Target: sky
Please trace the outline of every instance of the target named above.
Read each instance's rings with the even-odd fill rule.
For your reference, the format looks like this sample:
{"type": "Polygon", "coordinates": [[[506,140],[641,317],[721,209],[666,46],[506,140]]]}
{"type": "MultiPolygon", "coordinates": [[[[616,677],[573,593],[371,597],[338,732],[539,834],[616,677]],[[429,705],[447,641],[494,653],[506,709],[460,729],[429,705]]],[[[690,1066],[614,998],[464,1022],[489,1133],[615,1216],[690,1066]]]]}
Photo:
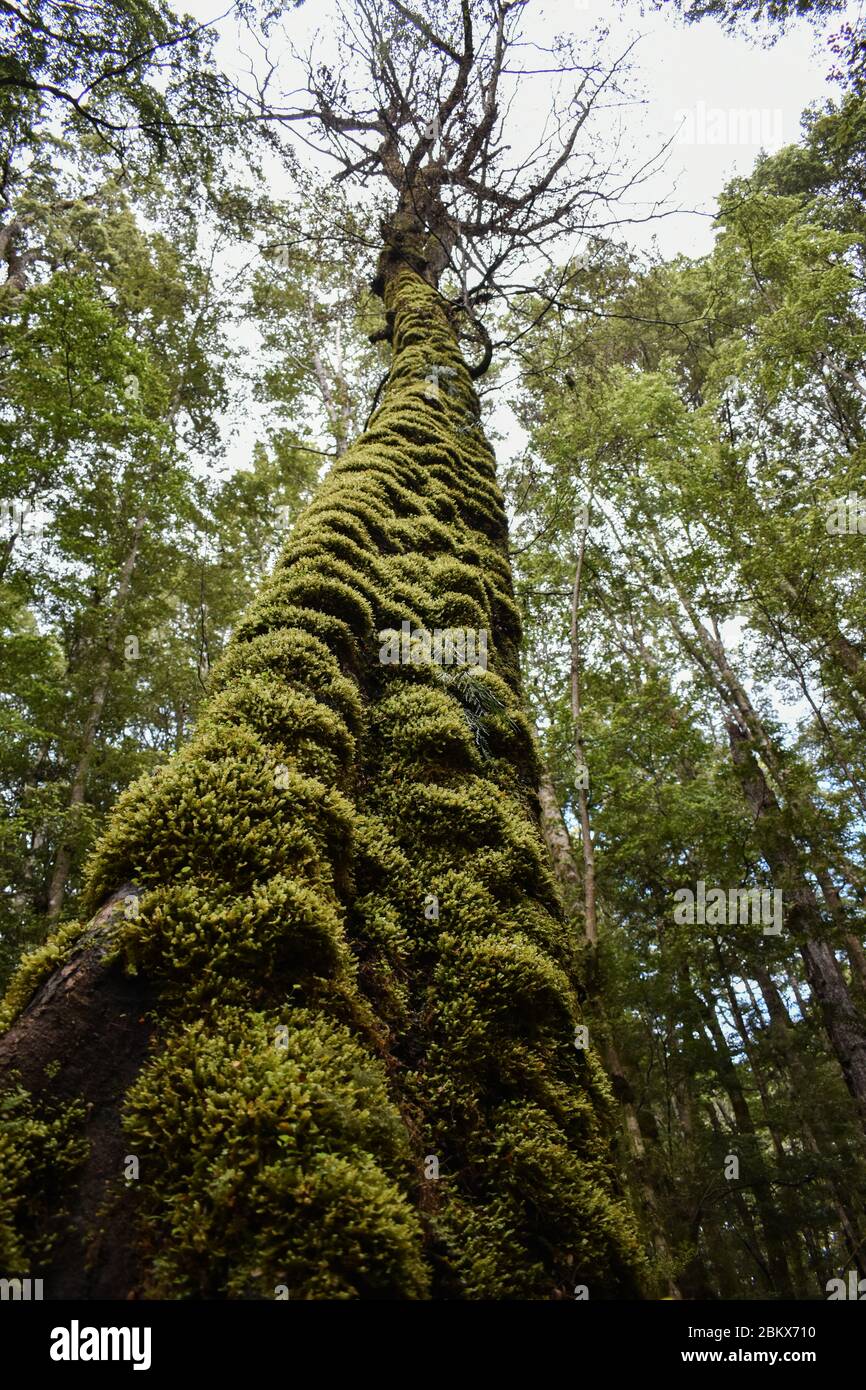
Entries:
{"type": "MultiPolygon", "coordinates": [[[[734,173],[747,174],[761,147],[770,152],[797,139],[802,109],[838,92],[826,75],[831,63],[825,40],[845,18],[841,15],[819,25],[799,21],[770,49],[742,34],[731,37],[713,19],[685,26],[672,3],[645,11],[638,0],[530,0],[523,13],[527,41],[546,46],[555,33],[570,32],[589,45],[595,32],[608,30],[606,52],[615,57],[634,43],[630,56],[630,101],[613,100],[596,111],[586,136],[604,146],[616,141],[630,166],[638,167],[667,147],[663,168],[641,188],[638,199],[623,206],[623,213],[637,220],[623,225],[622,234],[634,247],[647,250],[654,241],[663,255],[704,255],[712,246],[712,211],[723,182],[734,173]],[[648,208],[663,203],[664,215],[645,221],[648,208]]],[[[311,0],[290,13],[271,43],[287,87],[293,85],[292,45],[303,50],[314,37],[323,56],[332,52],[334,0],[311,0]]],[[[550,96],[546,78],[523,82],[510,133],[516,145],[541,125],[550,96]]],[[[217,26],[221,37],[217,57],[224,69],[240,74],[255,50],[228,19],[217,26]]],[[[212,0],[187,0],[183,7],[202,21],[222,13],[212,0]]],[[[864,0],[849,5],[849,14],[857,14],[864,0]]],[[[330,167],[322,163],[323,178],[330,167]]]]}
{"type": "MultiPolygon", "coordinates": [[[[819,24],[798,21],[771,47],[764,47],[747,33],[728,35],[715,20],[686,26],[672,3],[644,9],[639,0],[529,0],[523,15],[527,66],[544,66],[536,57],[556,33],[573,33],[588,54],[597,35],[605,33],[603,52],[612,59],[630,50],[626,95],[601,102],[583,133],[594,150],[614,147],[622,164],[634,170],[658,159],[657,171],[617,206],[623,220],[616,234],[639,251],[654,249],[667,259],[678,254],[698,257],[711,251],[715,202],[727,178],[749,172],[761,148],[771,152],[798,139],[802,110],[838,94],[838,87],[826,79],[832,60],[826,37],[840,26],[845,14],[819,24]]],[[[291,55],[313,45],[325,61],[334,53],[336,0],[310,0],[291,11],[270,40],[270,59],[279,58],[278,81],[284,91],[296,87],[301,73],[291,55]]],[[[550,78],[522,79],[509,126],[509,136],[518,154],[543,124],[550,102],[550,78]]],[[[240,82],[251,60],[262,71],[262,55],[247,35],[241,36],[230,19],[216,25],[220,38],[215,59],[240,82]]],[[[518,456],[528,442],[503,391],[490,421],[500,458],[518,456]]],[[[231,469],[249,466],[251,433],[260,414],[254,402],[248,400],[228,433],[226,465],[231,469]]],[[[227,7],[218,0],[186,0],[178,5],[201,21],[214,19],[227,7]]],[[[273,196],[292,196],[287,177],[275,166],[273,196]]],[[[301,145],[306,163],[314,162],[326,180],[336,167],[327,160],[318,161],[301,145]]],[[[854,0],[847,10],[853,17],[866,0],[854,0]]],[[[562,259],[581,247],[563,245],[562,259]]],[[[242,350],[255,354],[252,340],[242,350]]]]}
{"type": "MultiPolygon", "coordinates": [[[[826,35],[839,27],[840,19],[819,28],[801,21],[768,50],[743,35],[729,36],[715,20],[685,26],[672,4],[641,16],[638,4],[616,7],[587,0],[590,9],[597,8],[611,20],[613,31],[640,35],[633,56],[643,101],[626,115],[636,149],[670,143],[665,169],[651,186],[655,195],[686,211],[625,233],[635,246],[645,247],[654,235],[664,256],[705,254],[712,246],[712,213],[719,190],[731,175],[748,173],[761,147],[770,152],[797,140],[802,110],[813,102],[822,103],[839,89],[826,79],[830,56],[826,50],[826,35]]],[[[543,0],[538,11],[558,24],[566,23],[574,0],[543,0]]]]}

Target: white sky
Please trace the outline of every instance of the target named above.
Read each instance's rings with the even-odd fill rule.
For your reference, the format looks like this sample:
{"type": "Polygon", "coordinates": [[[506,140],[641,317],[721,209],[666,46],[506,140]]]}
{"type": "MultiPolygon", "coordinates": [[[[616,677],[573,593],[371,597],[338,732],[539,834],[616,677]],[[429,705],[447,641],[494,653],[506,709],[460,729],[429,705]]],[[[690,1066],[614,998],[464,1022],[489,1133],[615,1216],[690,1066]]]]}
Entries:
{"type": "MultiPolygon", "coordinates": [[[[623,224],[617,235],[641,251],[655,244],[661,255],[703,255],[712,248],[714,203],[728,177],[749,172],[761,146],[771,151],[798,138],[801,113],[809,105],[839,94],[826,75],[833,62],[826,39],[843,22],[843,15],[819,25],[799,21],[769,50],[747,35],[729,36],[712,19],[686,26],[672,5],[642,13],[639,0],[529,0],[522,19],[526,39],[546,46],[555,33],[570,32],[587,39],[598,27],[609,31],[605,51],[615,58],[636,38],[627,85],[632,98],[627,105],[618,100],[594,111],[583,133],[596,149],[617,144],[621,159],[634,169],[644,164],[669,144],[662,166],[619,210],[636,221],[623,224]],[[665,214],[641,222],[653,205],[665,214]]],[[[284,52],[277,89],[289,90],[299,82],[289,49],[306,50],[314,36],[323,58],[333,54],[335,0],[309,0],[298,10],[289,13],[270,42],[271,58],[284,52]]],[[[550,99],[549,78],[524,79],[508,133],[517,151],[542,125],[550,99]]],[[[216,60],[238,79],[255,53],[258,68],[262,59],[246,35],[239,53],[238,32],[230,20],[216,26],[221,36],[216,60]]],[[[507,390],[491,424],[503,436],[496,449],[502,458],[524,448],[525,438],[507,404],[507,390]]],[[[228,466],[243,467],[248,463],[258,410],[251,401],[244,407],[242,427],[228,443],[228,466]]],[[[217,0],[176,0],[177,6],[203,21],[221,13],[217,0]]],[[[275,169],[274,196],[292,196],[288,180],[275,169]]],[[[327,161],[318,161],[324,179],[336,166],[327,161]]],[[[855,15],[866,0],[854,0],[847,13],[855,15]]],[[[564,244],[561,257],[578,248],[564,244]]],[[[256,353],[252,340],[242,350],[256,353]]],[[[313,158],[299,145],[308,163],[313,158]]]]}
{"type": "MultiPolygon", "coordinates": [[[[659,221],[623,229],[623,235],[636,247],[646,248],[655,236],[662,254],[703,254],[712,246],[711,215],[716,197],[728,175],[748,172],[761,145],[770,150],[796,140],[803,108],[838,92],[825,76],[833,60],[826,47],[826,37],[840,26],[843,15],[817,26],[800,20],[769,50],[745,36],[728,36],[714,20],[685,26],[672,5],[642,13],[638,0],[529,0],[524,13],[525,38],[545,45],[554,33],[568,32],[587,37],[599,25],[609,30],[608,51],[615,56],[637,37],[632,57],[634,103],[597,112],[588,136],[605,142],[622,135],[622,148],[638,165],[672,140],[665,169],[641,190],[637,217],[652,200],[663,200],[671,212],[659,221]]],[[[333,30],[334,0],[309,0],[284,20],[285,39],[273,38],[273,54],[291,42],[303,50],[314,33],[327,55],[333,30]]],[[[543,78],[528,82],[515,111],[512,135],[516,140],[542,122],[549,91],[543,78]]],[[[245,66],[232,22],[222,22],[217,59],[227,70],[237,73],[245,66]]],[[[188,0],[177,5],[203,20],[220,13],[212,0],[188,0]]],[[[285,86],[292,86],[292,63],[286,51],[285,86]]],[[[858,13],[864,0],[853,0],[848,13],[858,13]]]]}

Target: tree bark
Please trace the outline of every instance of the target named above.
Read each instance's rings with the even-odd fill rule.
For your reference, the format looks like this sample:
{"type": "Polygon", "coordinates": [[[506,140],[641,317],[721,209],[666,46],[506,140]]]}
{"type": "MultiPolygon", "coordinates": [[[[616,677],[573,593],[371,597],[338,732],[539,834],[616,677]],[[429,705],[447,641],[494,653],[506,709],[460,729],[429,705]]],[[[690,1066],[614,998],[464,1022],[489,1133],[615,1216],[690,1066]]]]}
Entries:
{"type": "Polygon", "coordinates": [[[57,1241],[49,1259],[41,1268],[49,1298],[113,1298],[125,1296],[139,1287],[140,1268],[128,1238],[132,1195],[122,1180],[128,1144],[120,1127],[124,1095],[146,1060],[153,1032],[149,1013],[159,997],[152,981],[125,973],[122,963],[110,956],[128,905],[140,896],[133,884],[125,884],[109,897],[90,922],[65,960],[46,978],[0,1040],[0,1085],[22,1084],[43,1104],[83,1103],[85,1114],[83,1136],[89,1151],[67,1202],[72,1221],[49,1220],[48,1231],[57,1241]]]}
{"type": "Polygon", "coordinates": [[[544,835],[564,898],[566,910],[573,914],[582,902],[582,888],[580,876],[576,865],[569,835],[562,818],[559,803],[554,786],[547,769],[543,767],[539,782],[539,797],[544,835]]]}

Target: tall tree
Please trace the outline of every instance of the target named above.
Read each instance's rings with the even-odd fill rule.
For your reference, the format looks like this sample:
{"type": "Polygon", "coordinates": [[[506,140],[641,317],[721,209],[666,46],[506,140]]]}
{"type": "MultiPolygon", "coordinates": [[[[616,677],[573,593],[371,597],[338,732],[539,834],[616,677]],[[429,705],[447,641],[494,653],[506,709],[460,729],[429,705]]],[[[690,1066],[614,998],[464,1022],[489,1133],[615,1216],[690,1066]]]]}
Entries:
{"type": "Polygon", "coordinates": [[[521,251],[584,221],[598,182],[570,166],[592,100],[610,77],[587,63],[559,147],[508,171],[503,162],[500,83],[517,40],[521,3],[428,5],[421,13],[392,0],[346,13],[346,58],[362,58],[370,91],[350,106],[344,71],[310,70],[312,106],[286,118],[314,121],[340,151],[345,174],[383,175],[392,190],[374,285],[382,300],[392,364],[367,430],[337,459],[260,594],[235,630],[192,740],[169,765],[126,791],[88,867],[88,921],[67,928],[25,964],[10,992],[0,1068],[17,1086],[1,1227],[18,1268],[53,1246],[45,1275],[54,1294],[261,1296],[521,1297],[635,1296],[643,1258],[611,1164],[608,1087],[596,1054],[579,1039],[575,945],[544,855],[536,795],[538,767],[518,670],[519,617],[512,593],[505,513],[457,325],[482,343],[477,376],[492,350],[468,292],[450,305],[438,286],[460,237],[485,252],[476,301],[521,251]],[[62,1203],[31,1205],[28,1174],[44,1168],[47,1145],[63,1160],[62,1203]],[[486,659],[453,668],[430,659],[435,632],[486,644],[486,659]]]}

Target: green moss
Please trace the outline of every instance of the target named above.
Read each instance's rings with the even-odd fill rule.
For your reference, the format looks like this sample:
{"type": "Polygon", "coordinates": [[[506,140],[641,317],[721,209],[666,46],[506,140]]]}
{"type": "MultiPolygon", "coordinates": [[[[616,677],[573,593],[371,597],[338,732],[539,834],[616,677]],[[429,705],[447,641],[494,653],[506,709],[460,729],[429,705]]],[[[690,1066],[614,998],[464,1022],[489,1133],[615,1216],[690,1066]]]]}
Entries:
{"type": "Polygon", "coordinates": [[[70,959],[85,928],[78,921],[65,923],[50,936],[47,941],[24,955],[10,981],[0,1008],[0,1032],[6,1031],[17,1016],[30,1001],[39,985],[58,967],[70,959]]]}
{"type": "Polygon", "coordinates": [[[423,913],[423,898],[422,881],[413,862],[401,849],[396,839],[382,819],[371,812],[365,813],[359,811],[355,821],[354,858],[354,876],[359,893],[376,890],[384,901],[395,905],[405,922],[415,922],[423,913]]]}
{"type": "Polygon", "coordinates": [[[351,764],[356,742],[343,719],[326,703],[297,689],[287,688],[280,682],[255,675],[239,675],[231,685],[211,702],[202,725],[219,737],[223,727],[229,732],[247,726],[277,752],[290,756],[324,749],[332,751],[339,766],[346,768],[351,764]]]}
{"type": "Polygon", "coordinates": [[[231,645],[212,673],[211,688],[216,694],[244,675],[271,675],[276,679],[319,698],[341,716],[352,733],[358,734],[362,720],[362,703],[356,683],[342,675],[339,664],[327,643],[313,633],[296,627],[274,631],[231,645]]]}
{"type": "Polygon", "coordinates": [[[278,1284],[288,1286],[290,1298],[417,1298],[427,1293],[420,1225],[409,1196],[411,1168],[404,1127],[389,1097],[384,1072],[346,1030],[302,1009],[271,1016],[225,1009],[175,1035],[139,1078],[128,1097],[126,1129],[144,1170],[160,1177],[143,1188],[142,1219],[152,1256],[148,1294],[165,1297],[213,1296],[272,1297],[278,1284]]]}
{"type": "Polygon", "coordinates": [[[62,1195],[69,1177],[87,1156],[87,1145],[81,1134],[85,1111],[78,1102],[59,1106],[34,1098],[24,1087],[16,1085],[0,1094],[0,1267],[6,1277],[39,1276],[63,1227],[62,1195]]]}
{"type": "Polygon", "coordinates": [[[371,735],[377,742],[383,762],[397,774],[408,772],[420,777],[441,775],[442,767],[472,769],[478,768],[479,758],[471,732],[455,701],[443,692],[427,685],[406,683],[378,703],[371,735]]]}
{"type": "Polygon", "coordinates": [[[254,603],[234,632],[236,642],[250,641],[261,635],[298,629],[317,638],[333,652],[339,661],[353,668],[358,664],[358,646],[352,630],[346,622],[330,613],[294,602],[288,602],[283,596],[273,596],[266,590],[254,603]]]}
{"type": "MultiPolygon", "coordinates": [[[[316,513],[306,513],[301,516],[295,528],[292,541],[301,543],[309,536],[316,540],[325,535],[344,537],[354,544],[359,554],[372,558],[377,548],[376,541],[382,534],[380,529],[376,527],[377,537],[356,513],[354,509],[346,506],[344,498],[340,509],[321,505],[316,513]]],[[[284,568],[290,563],[288,545],[277,562],[276,570],[284,568]]]]}
{"type": "Polygon", "coordinates": [[[439,935],[437,971],[434,977],[437,1016],[436,1032],[441,1044],[458,1068],[469,1058],[470,1066],[481,1065],[495,1056],[497,1045],[511,1036],[531,1040],[538,1035],[551,1040],[561,1037],[567,1044],[576,1015],[574,997],[565,976],[536,945],[517,933],[489,932],[460,938],[449,932],[439,935]]]}
{"type": "Polygon", "coordinates": [[[430,577],[434,594],[453,597],[457,595],[465,596],[474,601],[478,611],[485,615],[485,619],[489,618],[486,587],[479,569],[456,559],[440,558],[431,566],[430,577]]]}
{"type": "Polygon", "coordinates": [[[310,865],[315,872],[330,861],[341,866],[348,862],[352,816],[351,805],[335,790],[280,764],[268,747],[247,728],[210,730],[205,723],[194,742],[156,777],[139,779],[119,800],[111,822],[87,868],[86,899],[92,912],[117,883],[131,880],[143,886],[196,876],[223,876],[237,888],[291,868],[298,872],[310,865]]]}
{"type": "Polygon", "coordinates": [[[381,572],[380,566],[368,540],[366,550],[355,540],[332,526],[322,525],[316,532],[308,534],[307,538],[297,538],[282,552],[280,568],[287,568],[303,561],[311,562],[314,568],[321,566],[323,572],[331,572],[357,583],[361,576],[365,587],[362,591],[375,599],[381,572]]]}
{"type": "MultiPolygon", "coordinates": [[[[437,519],[441,505],[436,508],[433,516],[427,514],[409,519],[396,520],[392,533],[394,538],[402,547],[404,554],[431,556],[447,554],[455,548],[455,542],[452,530],[437,519]]],[[[438,504],[448,501],[447,496],[437,498],[438,504]]],[[[453,519],[454,508],[451,503],[451,515],[448,519],[453,519]]]]}
{"type": "Polygon", "coordinates": [[[354,636],[363,641],[370,637],[374,624],[372,608],[363,591],[367,586],[344,565],[336,561],[320,568],[307,561],[305,567],[297,566],[274,583],[272,602],[310,606],[345,623],[354,636]]]}
{"type": "Polygon", "coordinates": [[[307,977],[352,973],[352,962],[347,950],[338,900],[317,883],[282,874],[254,886],[249,896],[220,895],[213,885],[179,884],[160,888],[142,896],[136,917],[125,924],[121,938],[124,951],[135,969],[173,981],[184,991],[194,990],[197,1005],[208,999],[226,999],[230,993],[248,997],[256,995],[260,976],[264,973],[270,989],[278,979],[286,991],[307,977]]]}
{"type": "Polygon", "coordinates": [[[479,1187],[471,1209],[461,1196],[449,1192],[436,1221],[448,1254],[447,1262],[456,1297],[495,1299],[544,1299],[554,1291],[562,1297],[573,1298],[576,1285],[586,1285],[591,1298],[603,1290],[610,1295],[630,1293],[636,1233],[632,1219],[621,1204],[611,1202],[595,1166],[581,1161],[544,1109],[517,1100],[492,1112],[486,1125],[478,1125],[468,1147],[479,1187]]]}

